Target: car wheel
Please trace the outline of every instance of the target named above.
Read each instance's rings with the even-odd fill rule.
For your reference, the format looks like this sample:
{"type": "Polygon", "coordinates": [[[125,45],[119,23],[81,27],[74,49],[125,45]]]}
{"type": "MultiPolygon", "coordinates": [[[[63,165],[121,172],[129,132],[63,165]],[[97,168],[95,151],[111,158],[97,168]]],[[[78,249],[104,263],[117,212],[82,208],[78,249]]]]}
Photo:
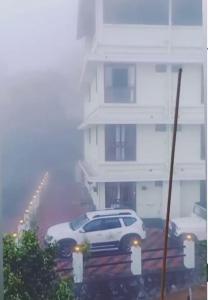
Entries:
{"type": "Polygon", "coordinates": [[[141,240],[140,236],[136,235],[137,234],[133,234],[131,235],[126,236],[122,239],[121,243],[120,248],[122,251],[130,251],[134,241],[137,240],[141,241],[139,240],[141,240]]]}
{"type": "Polygon", "coordinates": [[[58,248],[59,256],[63,258],[68,258],[72,256],[73,248],[75,247],[76,243],[74,240],[70,239],[64,239],[66,240],[62,240],[58,242],[58,248]]]}

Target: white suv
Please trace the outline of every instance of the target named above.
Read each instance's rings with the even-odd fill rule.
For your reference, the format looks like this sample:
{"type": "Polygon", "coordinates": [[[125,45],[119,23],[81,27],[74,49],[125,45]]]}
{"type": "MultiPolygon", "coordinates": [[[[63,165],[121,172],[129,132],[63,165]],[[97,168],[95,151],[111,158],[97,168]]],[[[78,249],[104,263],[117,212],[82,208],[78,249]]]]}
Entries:
{"type": "Polygon", "coordinates": [[[62,257],[71,255],[72,249],[76,244],[90,243],[91,251],[115,250],[117,249],[128,250],[135,239],[146,239],[146,233],[142,221],[133,210],[127,209],[110,209],[108,210],[104,210],[89,212],[71,222],[59,224],[49,228],[45,238],[46,243],[57,243],[61,252],[62,257]]]}
{"type": "Polygon", "coordinates": [[[191,236],[195,240],[202,241],[207,239],[206,234],[206,227],[207,213],[206,209],[197,203],[195,203],[192,214],[190,215],[191,216],[172,219],[171,223],[170,224],[170,233],[172,237],[180,238],[182,241],[187,235],[191,236]]]}

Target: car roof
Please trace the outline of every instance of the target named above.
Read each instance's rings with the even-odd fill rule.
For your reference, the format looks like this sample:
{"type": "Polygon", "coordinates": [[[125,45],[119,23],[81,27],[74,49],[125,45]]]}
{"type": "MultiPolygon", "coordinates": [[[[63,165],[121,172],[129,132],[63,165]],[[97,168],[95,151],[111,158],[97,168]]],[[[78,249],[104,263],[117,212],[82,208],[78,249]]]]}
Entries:
{"type": "Polygon", "coordinates": [[[99,210],[95,211],[87,212],[87,217],[90,219],[92,219],[104,217],[108,217],[125,216],[132,216],[137,217],[136,212],[130,209],[107,209],[103,210],[99,210]]]}

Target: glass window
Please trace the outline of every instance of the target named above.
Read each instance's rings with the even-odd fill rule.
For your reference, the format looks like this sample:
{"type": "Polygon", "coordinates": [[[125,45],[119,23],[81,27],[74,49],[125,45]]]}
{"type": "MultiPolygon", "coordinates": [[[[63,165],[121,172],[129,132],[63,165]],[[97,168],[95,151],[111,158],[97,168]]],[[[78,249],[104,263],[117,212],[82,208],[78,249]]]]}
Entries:
{"type": "Polygon", "coordinates": [[[78,218],[74,220],[70,223],[70,226],[73,230],[77,230],[78,229],[83,225],[89,221],[89,220],[86,215],[82,215],[84,216],[81,216],[78,218]]]}
{"type": "Polygon", "coordinates": [[[130,103],[135,102],[135,96],[136,84],[135,86],[136,79],[135,81],[136,75],[136,69],[134,65],[121,64],[111,64],[105,66],[105,72],[104,76],[105,80],[104,86],[105,84],[105,102],[112,103],[130,103]]]}
{"type": "MultiPolygon", "coordinates": [[[[177,132],[182,132],[182,126],[183,125],[179,124],[177,126],[177,132]]],[[[171,129],[173,132],[174,129],[174,125],[171,125],[171,129]]]]}
{"type": "Polygon", "coordinates": [[[110,218],[106,219],[103,219],[103,230],[105,230],[119,228],[121,227],[121,224],[119,218],[110,218]]]}
{"type": "Polygon", "coordinates": [[[207,198],[207,194],[206,189],[207,191],[207,185],[206,181],[200,181],[200,204],[204,207],[208,206],[207,205],[207,201],[206,203],[207,198]]]}
{"type": "Polygon", "coordinates": [[[172,0],[172,24],[175,25],[182,25],[186,26],[197,25],[202,25],[202,0],[172,0]]]}
{"type": "Polygon", "coordinates": [[[204,160],[206,157],[206,146],[205,135],[206,137],[205,132],[205,127],[203,124],[201,127],[201,160],[204,160]]]}
{"type": "Polygon", "coordinates": [[[161,181],[155,181],[155,187],[162,187],[163,186],[163,182],[161,181]]]}
{"type": "Polygon", "coordinates": [[[106,207],[109,208],[129,208],[135,210],[136,210],[136,183],[134,182],[124,182],[120,183],[105,183],[105,199],[106,207]]]}
{"type": "Polygon", "coordinates": [[[155,127],[155,131],[164,132],[167,130],[167,126],[164,124],[157,124],[155,127]]]}
{"type": "Polygon", "coordinates": [[[87,232],[99,231],[102,230],[102,220],[100,219],[96,219],[98,220],[94,220],[90,222],[84,226],[84,231],[87,232]]]}
{"type": "Polygon", "coordinates": [[[104,23],[111,24],[152,24],[159,25],[168,24],[168,21],[169,1],[165,0],[103,0],[104,14],[104,23]]]}
{"type": "Polygon", "coordinates": [[[105,130],[105,153],[106,161],[135,161],[136,159],[136,125],[106,125],[105,130]]]}
{"type": "Polygon", "coordinates": [[[130,217],[126,217],[122,219],[124,220],[123,221],[125,225],[126,226],[130,226],[136,222],[137,221],[136,218],[130,217]]]}
{"type": "Polygon", "coordinates": [[[158,73],[163,73],[167,72],[167,65],[163,64],[159,64],[155,66],[155,71],[158,73]]]}

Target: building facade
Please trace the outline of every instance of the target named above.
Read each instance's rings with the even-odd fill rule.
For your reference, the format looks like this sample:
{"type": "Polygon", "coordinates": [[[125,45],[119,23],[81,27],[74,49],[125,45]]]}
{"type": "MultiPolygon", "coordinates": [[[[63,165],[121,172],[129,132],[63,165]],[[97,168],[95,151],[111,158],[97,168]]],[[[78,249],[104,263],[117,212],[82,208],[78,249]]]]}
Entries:
{"type": "Polygon", "coordinates": [[[171,215],[175,217],[190,215],[195,202],[206,203],[205,180],[206,176],[205,167],[205,111],[206,29],[206,22],[204,14],[205,8],[205,0],[136,0],[81,0],[79,5],[78,38],[85,39],[86,54],[81,75],[81,87],[84,104],[84,111],[83,122],[78,129],[83,130],[84,142],[83,160],[79,162],[80,177],[88,189],[97,209],[116,207],[128,207],[137,211],[138,215],[144,218],[164,218],[166,210],[172,138],[178,72],[179,68],[183,69],[174,173],[171,215]]]}

